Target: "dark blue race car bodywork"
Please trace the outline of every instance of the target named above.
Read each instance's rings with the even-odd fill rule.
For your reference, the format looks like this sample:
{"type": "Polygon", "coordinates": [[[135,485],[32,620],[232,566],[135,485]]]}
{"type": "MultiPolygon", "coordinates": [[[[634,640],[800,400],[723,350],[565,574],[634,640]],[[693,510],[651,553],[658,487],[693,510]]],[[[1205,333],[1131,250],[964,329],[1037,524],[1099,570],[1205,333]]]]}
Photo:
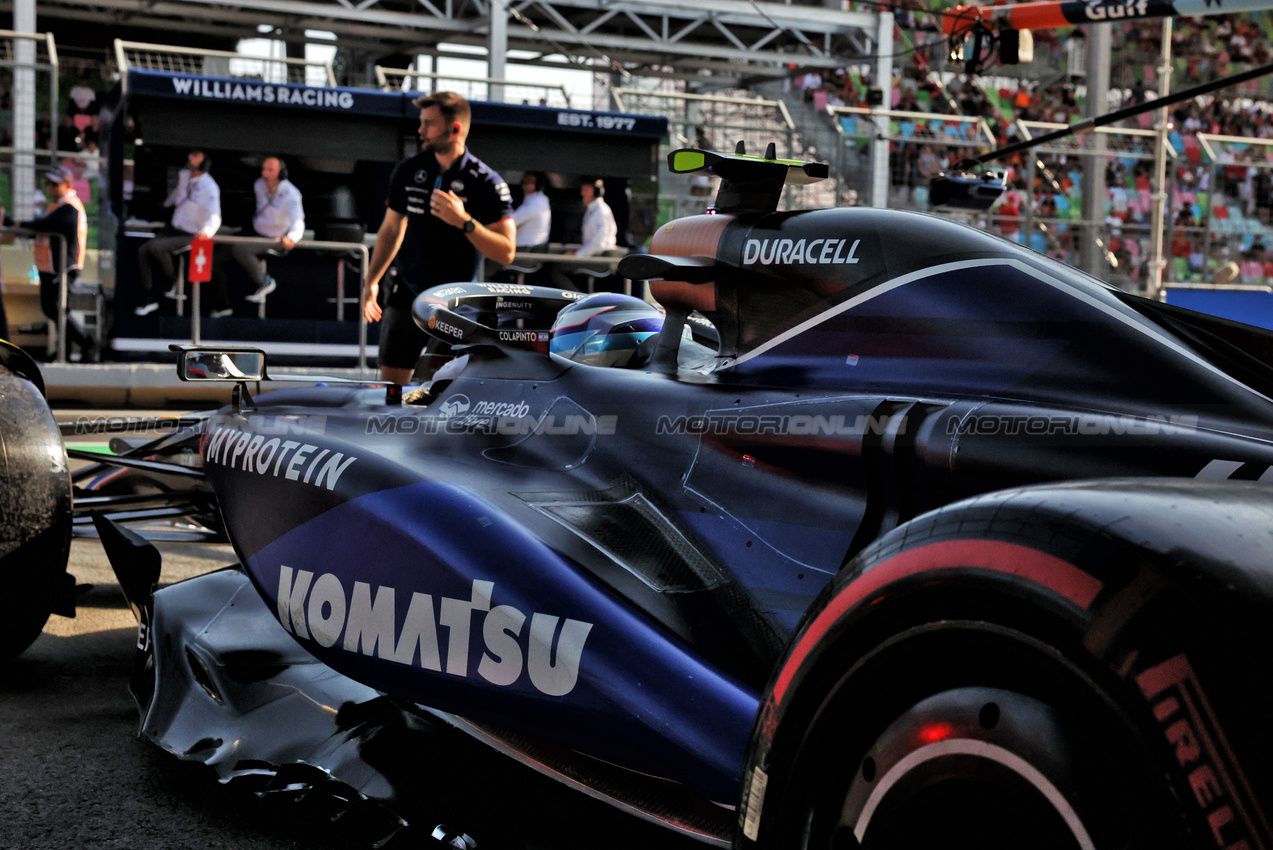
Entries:
{"type": "MultiPolygon", "coordinates": [[[[1259,802],[1270,787],[1269,742],[1253,732],[1238,692],[1267,693],[1268,670],[1250,669],[1239,687],[1213,648],[1230,639],[1267,647],[1269,483],[1273,478],[1273,337],[1251,328],[1136,299],[1017,246],[943,219],[867,208],[784,213],[740,209],[667,224],[639,264],[668,316],[651,363],[630,369],[588,367],[546,353],[542,305],[570,303],[573,294],[505,284],[461,284],[422,295],[416,318],[443,342],[465,342],[464,303],[483,302],[472,323],[490,337],[458,349],[468,360],[413,403],[387,402],[384,389],[348,386],[273,391],[210,417],[201,440],[202,463],[255,600],[239,574],[219,573],[158,592],[141,683],[145,733],[176,753],[215,764],[224,776],[305,764],[391,806],[402,797],[392,764],[357,755],[365,728],[335,719],[386,695],[486,739],[560,777],[710,842],[814,847],[848,828],[863,842],[914,818],[908,804],[956,777],[1050,811],[1077,846],[1095,846],[1115,814],[1087,809],[1101,766],[1074,762],[1075,717],[1109,716],[1096,738],[1133,742],[1154,787],[1117,809],[1168,807],[1170,840],[1207,847],[1208,834],[1270,847],[1259,802]],[[1217,770],[1201,778],[1142,677],[1178,655],[1200,659],[1191,669],[1217,770]],[[839,684],[870,671],[876,651],[956,625],[985,645],[909,681],[910,660],[850,695],[839,684]],[[919,706],[937,704],[954,729],[965,691],[981,703],[982,736],[950,757],[958,769],[923,773],[929,740],[896,732],[919,706]],[[1166,588],[1225,586],[1247,587],[1225,635],[1156,614],[1166,588]],[[1236,547],[1178,530],[1242,504],[1252,541],[1236,547]],[[618,791],[614,774],[657,779],[686,809],[662,815],[618,791]],[[984,719],[991,704],[997,717],[1047,710],[1059,742],[1054,748],[984,719]],[[1111,553],[1174,561],[1155,582],[1108,570],[1111,553]],[[856,765],[887,762],[875,749],[900,750],[888,787],[862,791],[856,765]],[[309,687],[330,710],[312,725],[285,708],[309,687]],[[719,341],[706,351],[682,327],[693,310],[713,321],[719,341]],[[783,795],[812,776],[833,802],[820,808],[783,795]],[[858,741],[827,720],[868,706],[858,741]],[[294,718],[297,740],[263,743],[282,715],[294,718]],[[945,680],[948,672],[1001,651],[1004,663],[945,680]],[[1061,671],[1048,684],[1036,679],[1032,652],[1061,671]],[[813,749],[837,753],[838,768],[807,761],[813,749]],[[1180,509],[1177,526],[1153,526],[1151,514],[1180,509]],[[1159,553],[1145,527],[1179,544],[1159,553]],[[1081,528],[1088,544],[1061,546],[1081,528]],[[1039,519],[997,525],[994,515],[1039,519]],[[1049,512],[1051,486],[1065,512],[1049,512]]],[[[1162,837],[1133,817],[1130,846],[1150,846],[1162,837]]]]}

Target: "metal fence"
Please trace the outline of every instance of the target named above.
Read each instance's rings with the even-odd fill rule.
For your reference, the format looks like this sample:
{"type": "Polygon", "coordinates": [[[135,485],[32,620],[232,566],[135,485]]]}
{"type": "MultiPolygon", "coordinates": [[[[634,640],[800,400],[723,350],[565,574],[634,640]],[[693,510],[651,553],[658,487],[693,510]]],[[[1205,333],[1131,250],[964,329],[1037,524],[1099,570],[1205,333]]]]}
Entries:
{"type": "MultiPolygon", "coordinates": [[[[338,242],[315,240],[307,240],[296,244],[292,251],[307,250],[341,255],[348,254],[356,255],[359,261],[360,287],[365,286],[369,266],[370,252],[367,246],[360,242],[338,242]]],[[[359,369],[367,369],[368,326],[366,318],[361,308],[361,296],[357,299],[348,299],[345,294],[345,284],[342,264],[338,269],[336,291],[334,297],[334,318],[338,321],[344,321],[347,304],[358,303],[359,339],[359,369]]],[[[191,342],[196,345],[202,343],[201,287],[198,282],[190,282],[191,289],[190,300],[191,342]]],[[[188,281],[183,257],[191,250],[187,244],[173,253],[179,255],[178,274],[173,294],[177,302],[177,316],[184,316],[185,288],[188,281]]],[[[269,247],[278,245],[276,240],[263,237],[253,237],[220,235],[212,237],[212,242],[222,244],[247,244],[269,247]]],[[[264,307],[262,303],[260,316],[264,316],[264,307]]]]}
{"type": "Polygon", "coordinates": [[[570,94],[564,86],[532,83],[503,78],[469,77],[405,69],[384,67],[377,65],[374,69],[377,86],[386,91],[416,91],[430,93],[446,90],[456,91],[469,100],[489,100],[493,94],[499,94],[501,102],[535,104],[558,107],[571,107],[570,94]]]}
{"type": "MultiPolygon", "coordinates": [[[[1008,167],[1008,190],[992,211],[980,214],[937,212],[983,228],[1073,266],[1079,266],[1085,244],[1093,244],[1098,259],[1097,277],[1129,290],[1146,289],[1153,238],[1150,173],[1157,133],[1153,129],[1104,127],[1090,133],[1059,140],[1024,153],[1008,167]],[[1099,219],[1082,217],[1082,196],[1086,177],[1098,168],[1106,179],[1107,197],[1099,219]]],[[[848,142],[834,166],[849,175],[868,173],[870,142],[881,139],[889,141],[889,194],[887,206],[928,212],[928,180],[935,169],[947,170],[954,161],[994,148],[998,142],[983,118],[853,107],[827,107],[848,142]]],[[[1204,209],[1195,209],[1200,196],[1177,183],[1170,194],[1176,215],[1168,217],[1165,227],[1166,280],[1199,280],[1216,266],[1209,258],[1215,243],[1208,225],[1208,193],[1200,193],[1204,209]]],[[[1018,120],[1012,129],[1025,140],[1065,126],[1060,124],[1018,120]]],[[[1168,161],[1179,164],[1182,152],[1169,143],[1166,150],[1168,161]]]]}
{"type": "Polygon", "coordinates": [[[1273,207],[1273,140],[1199,133],[1197,149],[1189,145],[1186,156],[1195,177],[1189,185],[1181,185],[1179,179],[1173,189],[1173,208],[1190,210],[1200,227],[1175,227],[1167,242],[1173,246],[1171,263],[1181,272],[1172,279],[1178,282],[1205,283],[1220,277],[1230,284],[1262,285],[1273,280],[1273,251],[1267,251],[1273,231],[1270,227],[1270,211],[1273,207]],[[1179,256],[1186,256],[1186,262],[1180,263],[1179,256]]]}
{"type": "Polygon", "coordinates": [[[258,80],[274,83],[294,83],[318,86],[336,86],[336,77],[331,63],[297,58],[273,57],[253,57],[233,52],[126,41],[118,39],[114,41],[116,63],[121,74],[133,67],[140,70],[159,71],[258,80]]]}

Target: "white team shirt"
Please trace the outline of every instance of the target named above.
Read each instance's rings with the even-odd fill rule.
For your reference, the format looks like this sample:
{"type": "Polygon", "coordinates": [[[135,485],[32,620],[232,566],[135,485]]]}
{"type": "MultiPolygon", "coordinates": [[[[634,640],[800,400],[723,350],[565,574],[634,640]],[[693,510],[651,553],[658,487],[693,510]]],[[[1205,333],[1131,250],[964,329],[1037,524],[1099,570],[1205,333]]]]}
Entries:
{"type": "Polygon", "coordinates": [[[259,177],[254,184],[254,190],[256,201],[256,212],[253,222],[254,230],[261,236],[276,239],[287,235],[295,242],[299,242],[304,235],[305,221],[301,194],[298,188],[288,180],[281,180],[272,194],[269,190],[264,179],[259,177]]]}
{"type": "Polygon", "coordinates": [[[551,224],[551,213],[549,201],[544,192],[536,191],[525,195],[523,203],[514,210],[512,218],[516,227],[516,247],[527,247],[538,246],[548,242],[551,224]]]}
{"type": "Polygon", "coordinates": [[[593,256],[616,247],[617,241],[617,227],[611,210],[602,198],[596,198],[587,205],[582,224],[582,235],[583,243],[575,254],[584,257],[593,256]]]}
{"type": "Polygon", "coordinates": [[[178,188],[169,198],[165,205],[175,205],[172,221],[173,227],[191,234],[202,232],[212,235],[218,230],[222,222],[219,186],[208,173],[192,177],[189,171],[183,169],[180,173],[178,188]]]}

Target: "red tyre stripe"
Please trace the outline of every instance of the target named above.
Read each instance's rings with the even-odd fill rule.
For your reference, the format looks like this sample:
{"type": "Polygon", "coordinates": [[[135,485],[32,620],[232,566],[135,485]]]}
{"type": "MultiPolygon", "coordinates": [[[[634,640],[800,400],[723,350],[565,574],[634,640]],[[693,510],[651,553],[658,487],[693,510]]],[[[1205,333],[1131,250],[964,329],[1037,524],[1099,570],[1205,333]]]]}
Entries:
{"type": "Polygon", "coordinates": [[[1049,590],[1086,610],[1103,587],[1103,583],[1084,571],[1061,559],[1022,545],[987,540],[957,540],[930,544],[903,552],[876,565],[843,589],[806,629],[781,670],[773,689],[772,701],[775,706],[780,704],[797,670],[812,650],[841,616],[855,605],[892,582],[926,571],[952,567],[982,569],[1023,578],[1049,590]]]}

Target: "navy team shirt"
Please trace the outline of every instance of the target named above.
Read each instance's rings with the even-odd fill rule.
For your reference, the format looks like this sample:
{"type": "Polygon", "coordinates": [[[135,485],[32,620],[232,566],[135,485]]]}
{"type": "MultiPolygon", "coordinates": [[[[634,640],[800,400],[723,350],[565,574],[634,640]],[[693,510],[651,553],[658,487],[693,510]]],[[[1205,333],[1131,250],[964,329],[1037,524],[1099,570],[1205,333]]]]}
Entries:
{"type": "MultiPolygon", "coordinates": [[[[472,281],[478,273],[482,257],[460,228],[451,225],[430,213],[430,197],[439,177],[439,165],[433,151],[424,151],[397,164],[390,178],[387,202],[389,208],[407,217],[407,230],[394,262],[403,283],[416,295],[434,285],[472,281]]],[[[441,189],[453,191],[463,200],[466,211],[484,226],[512,216],[512,198],[506,183],[501,176],[476,157],[467,149],[441,176],[441,189]]]]}

